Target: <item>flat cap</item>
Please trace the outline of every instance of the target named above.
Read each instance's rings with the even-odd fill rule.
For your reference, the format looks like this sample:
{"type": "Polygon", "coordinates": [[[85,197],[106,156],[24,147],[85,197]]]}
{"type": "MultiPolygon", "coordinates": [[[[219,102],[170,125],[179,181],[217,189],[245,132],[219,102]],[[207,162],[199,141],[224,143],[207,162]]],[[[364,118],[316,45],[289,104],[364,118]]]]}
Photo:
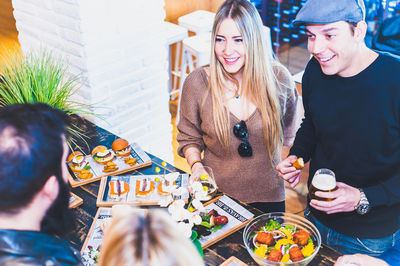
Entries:
{"type": "Polygon", "coordinates": [[[299,26],[303,24],[326,24],[341,21],[355,22],[356,23],[365,19],[365,5],[363,0],[307,0],[303,6],[298,13],[295,19],[292,23],[295,27],[299,26]]]}

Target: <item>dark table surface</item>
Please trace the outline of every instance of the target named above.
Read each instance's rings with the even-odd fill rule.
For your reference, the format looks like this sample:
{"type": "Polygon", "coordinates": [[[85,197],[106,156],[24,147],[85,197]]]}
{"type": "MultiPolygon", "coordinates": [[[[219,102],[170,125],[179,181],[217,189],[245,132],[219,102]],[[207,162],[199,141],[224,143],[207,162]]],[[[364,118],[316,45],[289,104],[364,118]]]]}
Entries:
{"type": "MultiPolygon", "coordinates": [[[[96,203],[100,180],[92,183],[71,189],[71,191],[83,199],[83,204],[73,210],[76,216],[76,230],[68,235],[67,238],[76,249],[80,250],[87,236],[97,210],[96,203]]],[[[243,228],[204,250],[204,260],[209,265],[218,265],[222,263],[227,259],[233,255],[248,265],[257,265],[247,252],[242,240],[243,228]]],[[[119,137],[85,120],[75,118],[74,123],[82,129],[86,136],[86,140],[87,144],[80,140],[76,140],[84,154],[90,154],[92,148],[98,145],[104,145],[110,148],[113,141],[119,137]]],[[[341,254],[336,251],[323,244],[320,249],[317,255],[309,265],[332,265],[341,254]]],[[[156,174],[155,167],[164,168],[161,164],[163,160],[148,153],[149,156],[152,160],[152,165],[148,167],[139,169],[131,172],[146,175],[152,175],[156,174]]],[[[183,172],[169,164],[165,168],[167,172],[183,172]]],[[[262,214],[262,212],[250,206],[244,205],[256,216],[262,214]]]]}

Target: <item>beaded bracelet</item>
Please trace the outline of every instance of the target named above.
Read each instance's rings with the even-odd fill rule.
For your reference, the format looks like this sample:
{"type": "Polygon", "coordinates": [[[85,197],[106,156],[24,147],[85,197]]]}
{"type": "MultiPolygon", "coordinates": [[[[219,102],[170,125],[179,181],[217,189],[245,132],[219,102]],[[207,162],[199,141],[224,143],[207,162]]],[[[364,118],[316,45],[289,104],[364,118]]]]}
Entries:
{"type": "Polygon", "coordinates": [[[190,168],[192,169],[194,165],[194,164],[199,163],[201,163],[201,160],[196,160],[194,161],[193,161],[190,168]]]}

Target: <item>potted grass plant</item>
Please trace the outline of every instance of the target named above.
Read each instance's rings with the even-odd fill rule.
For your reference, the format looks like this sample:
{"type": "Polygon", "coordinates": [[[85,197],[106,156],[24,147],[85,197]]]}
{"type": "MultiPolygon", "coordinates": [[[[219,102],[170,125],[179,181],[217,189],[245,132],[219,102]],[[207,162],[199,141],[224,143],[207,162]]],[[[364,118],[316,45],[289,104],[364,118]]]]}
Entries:
{"type": "MultiPolygon", "coordinates": [[[[69,115],[93,115],[90,105],[85,104],[74,101],[70,98],[77,92],[81,85],[79,81],[81,77],[80,75],[70,75],[68,72],[68,64],[64,59],[47,50],[42,49],[38,51],[30,52],[24,55],[17,49],[8,51],[0,61],[0,107],[13,104],[22,103],[34,103],[41,102],[64,111],[69,115]]],[[[77,126],[73,125],[68,128],[70,135],[67,140],[69,145],[76,144],[76,138],[80,138],[84,140],[84,134],[77,126]]]]}

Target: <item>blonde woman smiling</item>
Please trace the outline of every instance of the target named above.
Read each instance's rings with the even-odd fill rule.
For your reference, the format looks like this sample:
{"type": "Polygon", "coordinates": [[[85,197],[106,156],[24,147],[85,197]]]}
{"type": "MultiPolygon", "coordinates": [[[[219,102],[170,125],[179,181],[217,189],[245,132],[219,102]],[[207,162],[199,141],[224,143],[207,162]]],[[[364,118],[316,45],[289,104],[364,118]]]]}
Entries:
{"type": "Polygon", "coordinates": [[[254,6],[246,0],[229,0],[223,3],[216,14],[212,32],[212,40],[213,52],[209,66],[197,69],[189,75],[185,81],[181,97],[181,109],[178,127],[179,132],[177,138],[179,144],[178,153],[186,158],[193,172],[202,172],[205,165],[212,168],[219,189],[235,198],[247,203],[251,203],[256,207],[266,212],[285,210],[285,201],[284,182],[278,176],[274,166],[280,161],[280,153],[283,145],[290,145],[295,135],[295,126],[297,95],[291,76],[285,67],[273,59],[271,52],[267,48],[266,37],[260,16],[254,6]],[[204,150],[204,158],[200,156],[204,150]]]}

